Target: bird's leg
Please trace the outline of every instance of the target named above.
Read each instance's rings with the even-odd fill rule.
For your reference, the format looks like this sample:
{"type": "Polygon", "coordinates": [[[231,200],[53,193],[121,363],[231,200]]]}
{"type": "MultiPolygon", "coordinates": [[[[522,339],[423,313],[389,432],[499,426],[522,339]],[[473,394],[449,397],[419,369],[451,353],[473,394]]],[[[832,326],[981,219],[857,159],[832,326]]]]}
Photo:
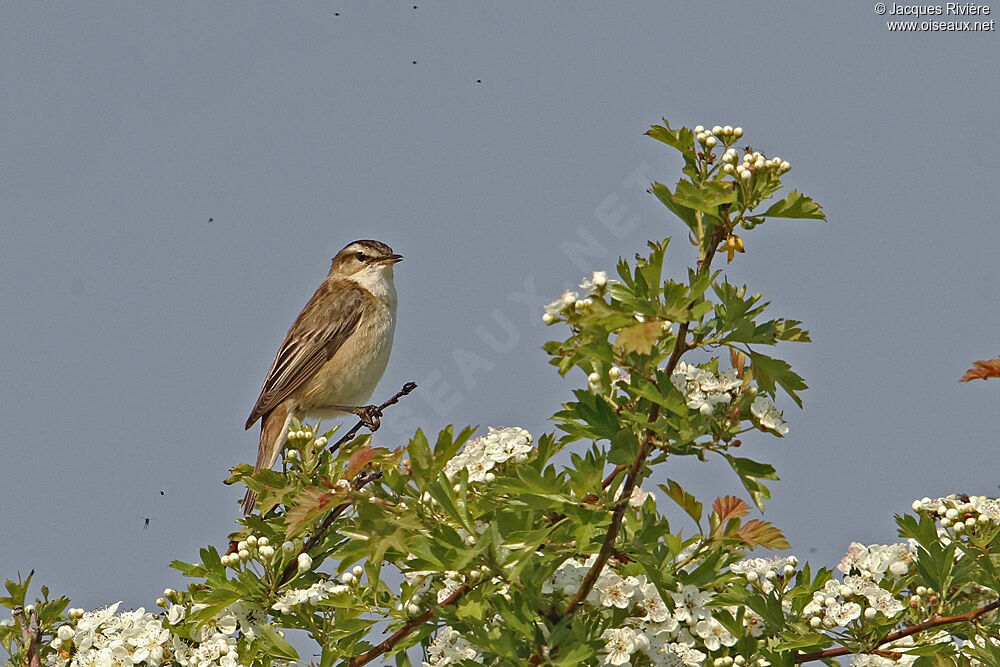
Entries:
{"type": "Polygon", "coordinates": [[[379,429],[382,412],[379,406],[372,405],[360,406],[347,406],[332,405],[328,406],[324,406],[324,410],[333,410],[352,413],[358,417],[366,428],[373,432],[379,429]]]}

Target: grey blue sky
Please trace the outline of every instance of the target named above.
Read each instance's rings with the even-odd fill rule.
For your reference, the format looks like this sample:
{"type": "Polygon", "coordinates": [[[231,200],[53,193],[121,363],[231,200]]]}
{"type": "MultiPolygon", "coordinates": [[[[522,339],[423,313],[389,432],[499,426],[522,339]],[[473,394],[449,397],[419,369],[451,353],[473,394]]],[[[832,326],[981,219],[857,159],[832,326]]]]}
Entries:
{"type": "MultiPolygon", "coordinates": [[[[231,465],[255,457],[257,432],[241,429],[278,344],[340,247],[357,237],[382,239],[407,258],[396,269],[400,308],[394,354],[378,395],[388,395],[409,379],[422,387],[388,416],[378,440],[389,447],[418,425],[433,432],[446,424],[523,425],[538,434],[583,376],[564,381],[548,366],[539,346],[554,333],[540,323],[541,304],[652,239],[674,234],[668,270],[679,274],[692,257],[679,223],[644,190],[649,180],[677,181],[677,155],[642,134],[663,115],[676,125],[741,125],[748,144],[792,162],[786,182],[822,202],[830,222],[774,222],[745,235],[748,252],[725,271],[773,300],[773,313],[804,320],[816,342],[780,349],[810,384],[803,411],[781,399],[791,431],[786,439],[746,438],[746,452],[780,469],[767,516],[785,530],[798,556],[834,565],[852,540],[883,543],[896,537],[892,516],[923,495],[998,493],[997,430],[1000,383],[957,384],[971,361],[1000,355],[997,210],[1000,49],[997,32],[892,34],[872,2],[504,3],[410,1],[386,3],[113,3],[5,2],[0,5],[0,188],[3,234],[0,250],[0,419],[5,435],[0,482],[0,577],[28,571],[84,608],[119,600],[149,607],[165,586],[184,583],[166,563],[194,557],[202,544],[222,545],[235,520],[240,491],[221,485],[231,465]],[[601,219],[622,206],[627,224],[607,226],[601,219]]],[[[740,492],[735,476],[721,465],[684,462],[669,471],[702,495],[740,492]]]]}

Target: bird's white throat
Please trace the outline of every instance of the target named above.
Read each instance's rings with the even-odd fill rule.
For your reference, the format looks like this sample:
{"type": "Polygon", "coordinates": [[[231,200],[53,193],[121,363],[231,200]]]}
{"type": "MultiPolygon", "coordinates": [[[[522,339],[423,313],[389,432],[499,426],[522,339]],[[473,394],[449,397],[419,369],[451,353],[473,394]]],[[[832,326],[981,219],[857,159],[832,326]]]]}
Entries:
{"type": "Polygon", "coordinates": [[[349,277],[363,288],[367,290],[381,302],[387,305],[394,313],[396,308],[397,296],[394,285],[392,265],[382,264],[367,267],[349,277]]]}

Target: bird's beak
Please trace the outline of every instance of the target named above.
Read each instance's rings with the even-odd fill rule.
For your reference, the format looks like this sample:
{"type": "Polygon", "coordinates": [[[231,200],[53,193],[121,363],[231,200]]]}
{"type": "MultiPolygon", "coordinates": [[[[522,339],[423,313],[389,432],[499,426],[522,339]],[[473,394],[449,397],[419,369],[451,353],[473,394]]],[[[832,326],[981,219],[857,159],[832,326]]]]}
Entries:
{"type": "Polygon", "coordinates": [[[404,256],[397,254],[391,254],[378,259],[373,263],[382,264],[387,264],[391,265],[396,263],[402,260],[404,256]]]}

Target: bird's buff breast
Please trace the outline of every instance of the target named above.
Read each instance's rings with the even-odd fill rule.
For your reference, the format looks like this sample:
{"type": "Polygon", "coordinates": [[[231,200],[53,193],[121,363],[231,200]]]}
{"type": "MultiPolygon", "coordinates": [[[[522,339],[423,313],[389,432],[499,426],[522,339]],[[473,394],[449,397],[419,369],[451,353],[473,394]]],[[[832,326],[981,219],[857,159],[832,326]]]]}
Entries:
{"type": "Polygon", "coordinates": [[[386,367],[391,353],[395,326],[395,314],[388,308],[380,308],[378,315],[368,327],[361,326],[309,381],[294,394],[299,410],[315,417],[332,417],[344,412],[324,408],[329,405],[362,406],[368,402],[386,367]]]}

